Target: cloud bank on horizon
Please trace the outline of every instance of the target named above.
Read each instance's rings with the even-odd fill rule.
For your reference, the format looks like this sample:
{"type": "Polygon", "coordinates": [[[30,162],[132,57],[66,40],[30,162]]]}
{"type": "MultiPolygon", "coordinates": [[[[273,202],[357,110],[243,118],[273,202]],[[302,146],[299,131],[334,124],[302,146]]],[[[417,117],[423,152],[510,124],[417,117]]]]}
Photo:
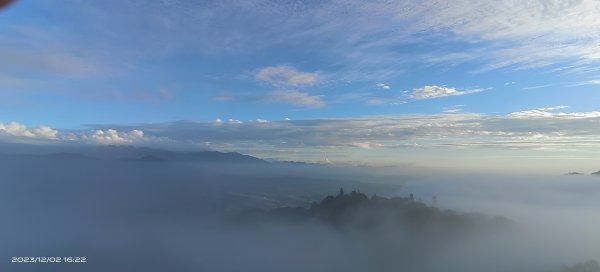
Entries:
{"type": "Polygon", "coordinates": [[[392,150],[439,147],[467,150],[521,150],[531,157],[550,151],[558,157],[588,157],[596,155],[600,99],[597,72],[600,67],[600,2],[592,0],[554,1],[411,1],[358,1],[336,0],[313,2],[291,1],[172,1],[152,2],[67,0],[60,7],[48,1],[19,1],[0,12],[0,119],[0,140],[8,142],[45,143],[116,144],[227,149],[283,158],[299,152],[306,161],[321,158],[323,150],[360,161],[361,150],[378,150],[378,155],[397,153],[392,150]]]}
{"type": "MultiPolygon", "coordinates": [[[[482,160],[481,150],[492,154],[491,159],[498,163],[508,160],[523,159],[531,162],[526,167],[537,168],[532,159],[560,159],[565,157],[575,161],[562,167],[594,167],[594,158],[598,156],[600,145],[597,136],[600,132],[600,112],[562,112],[568,106],[558,106],[515,112],[505,115],[488,115],[473,113],[461,113],[459,105],[448,113],[433,114],[299,120],[274,120],[258,119],[245,121],[234,119],[223,120],[219,118],[211,122],[183,121],[129,125],[88,125],[88,129],[70,129],[58,130],[44,126],[30,128],[18,123],[0,123],[0,140],[10,143],[92,145],[129,145],[181,150],[206,150],[237,151],[265,158],[319,162],[325,156],[327,164],[333,158],[340,163],[362,163],[387,164],[415,162],[415,154],[428,154],[419,163],[428,166],[456,166],[444,161],[431,161],[433,157],[447,153],[442,159],[449,156],[458,161],[463,157],[473,156],[482,160]]],[[[471,167],[482,167],[478,164],[471,167]]]]}

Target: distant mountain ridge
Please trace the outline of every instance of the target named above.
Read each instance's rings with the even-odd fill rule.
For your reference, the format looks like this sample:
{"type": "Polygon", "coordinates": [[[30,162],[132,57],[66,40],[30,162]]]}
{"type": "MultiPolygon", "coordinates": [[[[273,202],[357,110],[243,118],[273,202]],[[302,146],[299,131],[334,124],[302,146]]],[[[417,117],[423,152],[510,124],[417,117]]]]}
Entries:
{"type": "Polygon", "coordinates": [[[49,148],[45,150],[47,152],[28,152],[28,148],[15,149],[5,153],[3,156],[31,157],[75,160],[116,160],[146,162],[190,162],[213,163],[239,163],[243,164],[260,163],[267,163],[266,161],[255,157],[234,152],[225,152],[204,150],[200,151],[175,151],[142,147],[122,146],[96,146],[92,147],[64,147],[55,149],[49,148]]]}
{"type": "Polygon", "coordinates": [[[146,150],[131,157],[123,157],[122,159],[128,160],[152,162],[166,162],[168,161],[185,162],[221,163],[266,163],[264,160],[248,155],[241,154],[236,152],[203,151],[187,152],[179,152],[160,150],[146,150]]]}

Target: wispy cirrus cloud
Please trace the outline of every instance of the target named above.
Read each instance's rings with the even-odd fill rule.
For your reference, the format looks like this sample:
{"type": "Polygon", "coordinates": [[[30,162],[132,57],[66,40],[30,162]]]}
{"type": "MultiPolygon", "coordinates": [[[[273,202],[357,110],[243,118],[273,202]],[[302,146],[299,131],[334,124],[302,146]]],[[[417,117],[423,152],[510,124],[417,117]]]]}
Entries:
{"type": "Polygon", "coordinates": [[[571,87],[581,86],[588,85],[600,85],[600,79],[591,79],[593,80],[588,80],[569,85],[571,87]]]}
{"type": "Polygon", "coordinates": [[[384,83],[377,83],[376,86],[382,89],[387,90],[391,89],[392,88],[388,85],[384,83]]]}
{"type": "MultiPolygon", "coordinates": [[[[228,81],[231,77],[222,74],[252,71],[253,80],[274,87],[271,91],[294,90],[325,100],[315,89],[327,81],[376,84],[381,90],[390,90],[398,76],[431,68],[454,69],[461,63],[460,72],[467,70],[523,69],[548,66],[555,73],[596,70],[600,63],[599,42],[600,22],[597,15],[600,4],[593,0],[569,1],[526,1],[460,0],[447,3],[433,0],[417,1],[364,1],[332,0],[315,3],[254,1],[250,4],[237,1],[205,2],[181,1],[145,2],[125,1],[115,3],[96,2],[85,4],[79,1],[68,0],[61,10],[47,3],[34,4],[63,20],[16,21],[0,29],[0,58],[3,64],[0,68],[0,87],[11,89],[42,79],[51,79],[60,86],[37,84],[29,89],[74,93],[89,93],[94,89],[108,96],[129,101],[153,100],[157,97],[147,85],[168,86],[158,74],[172,82],[192,82],[193,75],[177,72],[182,67],[197,71],[215,70],[222,81],[207,83],[206,89],[230,90],[244,83],[228,81]],[[104,73],[115,73],[114,70],[125,70],[121,85],[142,86],[139,96],[136,91],[124,91],[122,86],[106,86],[120,80],[101,80],[104,73]],[[73,78],[91,77],[95,79],[70,85],[73,78]],[[35,79],[26,79],[29,74],[35,74],[35,79]],[[112,87],[118,95],[109,94],[112,87]],[[218,67],[227,62],[227,69],[218,67]],[[147,77],[157,82],[146,82],[147,77]]],[[[470,91],[441,86],[414,93],[414,100],[460,95],[470,91]]],[[[369,104],[390,104],[384,97],[365,100],[369,104]]],[[[328,100],[343,91],[339,84],[333,94],[328,93],[328,100]]],[[[311,105],[324,105],[314,98],[311,105]]],[[[519,82],[524,86],[535,83],[519,82]]]]}
{"type": "Polygon", "coordinates": [[[462,108],[466,105],[453,105],[455,106],[448,107],[444,107],[443,110],[444,113],[457,113],[462,111],[463,110],[462,108]]]}
{"type": "Polygon", "coordinates": [[[283,104],[306,108],[320,108],[326,106],[327,102],[318,95],[313,95],[307,92],[296,90],[277,90],[275,91],[271,91],[255,94],[248,93],[236,94],[222,94],[214,97],[215,100],[221,102],[229,102],[246,103],[250,102],[254,103],[277,104],[283,104]]]}
{"type": "Polygon", "coordinates": [[[255,75],[255,79],[277,86],[292,86],[313,85],[318,83],[322,80],[323,76],[318,72],[304,72],[300,71],[293,67],[284,65],[275,66],[265,67],[258,70],[255,75]]]}
{"type": "MultiPolygon", "coordinates": [[[[121,49],[120,58],[136,58],[150,53],[168,55],[183,51],[214,55],[245,52],[263,52],[277,46],[286,46],[291,49],[312,48],[335,57],[334,63],[341,64],[340,74],[370,77],[391,76],[401,71],[397,64],[436,63],[457,63],[472,62],[484,69],[541,67],[559,63],[570,69],[595,66],[600,59],[600,53],[597,49],[600,22],[596,15],[600,9],[600,3],[593,0],[569,1],[526,1],[461,0],[445,3],[433,0],[419,1],[365,1],[331,0],[317,4],[292,2],[267,3],[262,1],[242,3],[236,1],[202,2],[173,1],[152,3],[142,2],[96,3],[85,6],[76,1],[68,1],[65,16],[79,14],[76,25],[70,29],[78,35],[94,34],[89,43],[102,51],[121,49]],[[394,49],[397,45],[416,44],[448,44],[457,44],[423,52],[404,54],[394,49]],[[120,41],[128,39],[132,47],[124,48],[98,41],[120,41]],[[353,31],[346,31],[350,24],[353,31]]],[[[285,83],[314,82],[307,74],[285,83]]],[[[293,70],[279,67],[278,75],[293,74],[293,70]]],[[[270,78],[270,71],[266,70],[265,78],[270,78]]],[[[50,26],[38,26],[47,30],[50,26]]]]}
{"type": "Polygon", "coordinates": [[[284,103],[292,105],[305,107],[312,108],[317,108],[325,106],[326,102],[319,96],[313,95],[307,94],[309,93],[293,90],[286,90],[282,91],[278,91],[270,92],[262,96],[266,102],[275,103],[284,103]]]}
{"type": "Polygon", "coordinates": [[[552,119],[563,119],[567,120],[596,118],[600,117],[600,111],[580,112],[555,112],[558,110],[565,109],[569,106],[555,106],[553,107],[549,107],[530,110],[527,110],[516,112],[511,113],[507,116],[517,118],[531,119],[533,118],[552,119]]]}
{"type": "MultiPolygon", "coordinates": [[[[70,33],[56,29],[48,29],[44,26],[14,25],[5,25],[0,28],[0,33],[4,33],[0,39],[0,61],[4,64],[0,69],[0,74],[4,74],[26,78],[32,75],[43,76],[86,77],[108,71],[107,65],[100,56],[102,53],[94,52],[93,48],[88,48],[79,44],[69,42],[70,33]]],[[[109,69],[116,70],[115,66],[109,69]]]]}

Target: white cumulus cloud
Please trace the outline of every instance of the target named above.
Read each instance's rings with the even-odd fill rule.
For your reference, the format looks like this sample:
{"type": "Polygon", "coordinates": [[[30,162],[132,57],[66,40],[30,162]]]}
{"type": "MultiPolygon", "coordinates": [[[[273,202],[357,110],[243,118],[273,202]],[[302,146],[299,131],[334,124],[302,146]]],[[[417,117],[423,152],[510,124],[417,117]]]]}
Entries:
{"type": "Polygon", "coordinates": [[[119,132],[114,129],[109,129],[105,130],[95,130],[92,134],[80,136],[85,143],[95,144],[110,145],[123,145],[139,143],[147,140],[146,139],[142,130],[132,130],[129,132],[119,132]]]}
{"type": "Polygon", "coordinates": [[[4,135],[4,138],[13,138],[32,139],[53,140],[57,139],[58,131],[47,126],[40,126],[36,128],[30,129],[26,126],[22,124],[15,122],[11,122],[7,124],[0,122],[0,135],[4,135]]]}

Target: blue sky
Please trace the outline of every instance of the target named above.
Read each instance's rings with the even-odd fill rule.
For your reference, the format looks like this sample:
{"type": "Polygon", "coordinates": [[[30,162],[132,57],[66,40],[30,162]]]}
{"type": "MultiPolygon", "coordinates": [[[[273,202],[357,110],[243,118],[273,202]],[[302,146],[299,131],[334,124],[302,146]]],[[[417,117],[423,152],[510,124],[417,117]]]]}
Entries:
{"type": "MultiPolygon", "coordinates": [[[[470,153],[496,154],[511,161],[515,152],[526,152],[528,157],[597,158],[596,134],[600,99],[600,17],[600,4],[596,1],[453,1],[441,4],[435,1],[62,1],[58,6],[55,1],[18,1],[0,12],[0,135],[4,141],[46,143],[136,144],[237,150],[265,157],[320,161],[324,150],[333,149],[356,162],[367,152],[382,160],[409,163],[411,158],[391,155],[398,146],[418,146],[435,150],[424,162],[470,153]],[[435,125],[447,128],[442,131],[429,131],[435,125]],[[402,125],[416,118],[412,128],[402,125]],[[441,146],[464,146],[458,150],[441,146]],[[199,126],[194,132],[186,126],[199,126]]],[[[409,154],[430,154],[412,149],[409,154]]]]}

